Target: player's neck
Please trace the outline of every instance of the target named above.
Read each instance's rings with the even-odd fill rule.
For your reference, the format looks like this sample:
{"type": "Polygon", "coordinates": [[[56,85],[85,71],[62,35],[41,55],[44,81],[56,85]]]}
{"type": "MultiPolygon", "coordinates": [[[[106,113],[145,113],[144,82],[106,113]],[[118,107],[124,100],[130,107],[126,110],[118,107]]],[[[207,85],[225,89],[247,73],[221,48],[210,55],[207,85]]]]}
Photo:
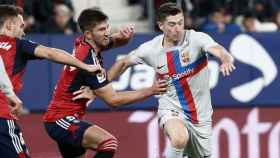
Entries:
{"type": "Polygon", "coordinates": [[[0,35],[9,36],[10,37],[14,37],[13,34],[9,33],[7,30],[2,28],[1,30],[0,28],[0,35]]]}
{"type": "Polygon", "coordinates": [[[163,48],[170,48],[176,46],[178,46],[182,44],[185,38],[185,30],[184,32],[179,38],[179,40],[174,40],[170,38],[168,38],[165,36],[164,36],[162,44],[163,48]]]}
{"type": "Polygon", "coordinates": [[[89,45],[90,43],[90,45],[94,50],[97,54],[98,53],[101,51],[101,47],[100,49],[95,42],[91,40],[89,40],[85,38],[85,40],[89,45]]]}

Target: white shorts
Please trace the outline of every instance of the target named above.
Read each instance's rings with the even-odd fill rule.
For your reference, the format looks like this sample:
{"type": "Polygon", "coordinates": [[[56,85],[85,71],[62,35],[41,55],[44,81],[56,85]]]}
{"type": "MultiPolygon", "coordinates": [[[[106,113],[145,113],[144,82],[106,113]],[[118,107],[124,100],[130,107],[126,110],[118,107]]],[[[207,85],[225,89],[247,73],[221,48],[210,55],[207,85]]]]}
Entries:
{"type": "Polygon", "coordinates": [[[165,123],[170,119],[175,119],[173,118],[179,119],[183,121],[188,131],[189,135],[189,140],[185,148],[184,152],[184,156],[187,156],[193,158],[210,158],[211,156],[211,140],[212,126],[211,122],[202,124],[193,124],[189,121],[186,118],[186,117],[183,112],[175,108],[165,109],[161,109],[159,108],[157,113],[159,120],[160,127],[163,128],[165,123]]]}

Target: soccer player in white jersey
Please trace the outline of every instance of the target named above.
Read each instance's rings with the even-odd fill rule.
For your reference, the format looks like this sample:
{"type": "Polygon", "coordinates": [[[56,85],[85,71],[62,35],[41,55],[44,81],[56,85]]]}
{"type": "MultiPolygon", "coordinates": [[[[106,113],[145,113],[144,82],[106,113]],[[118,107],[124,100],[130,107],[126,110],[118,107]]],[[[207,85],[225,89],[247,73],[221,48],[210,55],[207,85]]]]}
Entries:
{"type": "MultiPolygon", "coordinates": [[[[233,58],[226,50],[226,49],[217,43],[208,35],[204,33],[184,29],[184,18],[183,13],[180,7],[173,3],[167,3],[160,6],[157,15],[157,19],[158,25],[163,34],[157,36],[153,39],[142,44],[136,49],[132,51],[129,55],[115,63],[108,73],[108,79],[113,80],[126,70],[130,66],[144,63],[153,67],[156,72],[158,77],[168,80],[168,91],[159,97],[158,117],[160,125],[171,142],[171,148],[166,152],[166,158],[182,158],[183,155],[192,158],[211,158],[211,145],[210,141],[212,121],[212,109],[209,84],[209,71],[207,67],[208,60],[207,55],[209,53],[221,60],[220,70],[224,76],[228,76],[235,68],[233,64],[233,58]]],[[[84,92],[79,96],[89,98],[91,95],[84,92]]]]}

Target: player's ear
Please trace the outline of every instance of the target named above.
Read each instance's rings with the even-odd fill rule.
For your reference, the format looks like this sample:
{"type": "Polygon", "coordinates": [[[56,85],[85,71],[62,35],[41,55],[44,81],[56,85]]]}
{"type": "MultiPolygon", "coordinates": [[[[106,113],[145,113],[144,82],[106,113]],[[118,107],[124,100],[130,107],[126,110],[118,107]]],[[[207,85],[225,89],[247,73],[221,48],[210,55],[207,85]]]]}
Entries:
{"type": "Polygon", "coordinates": [[[85,38],[88,39],[92,39],[92,34],[89,30],[85,30],[84,33],[85,38]]]}
{"type": "Polygon", "coordinates": [[[157,24],[160,30],[162,31],[163,29],[163,23],[159,21],[158,20],[157,24]]]}

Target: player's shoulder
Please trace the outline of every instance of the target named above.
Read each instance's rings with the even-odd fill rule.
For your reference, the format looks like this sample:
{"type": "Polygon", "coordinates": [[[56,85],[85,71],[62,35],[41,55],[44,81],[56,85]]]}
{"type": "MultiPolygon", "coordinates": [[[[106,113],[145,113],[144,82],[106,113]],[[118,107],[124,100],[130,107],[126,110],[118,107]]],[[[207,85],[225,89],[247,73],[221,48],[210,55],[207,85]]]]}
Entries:
{"type": "MultiPolygon", "coordinates": [[[[81,37],[77,37],[74,44],[74,48],[72,54],[72,55],[81,60],[85,60],[83,59],[88,56],[88,54],[91,50],[91,46],[84,40],[84,36],[79,36],[81,37]]],[[[94,51],[93,48],[92,51],[94,51]]]]}
{"type": "Polygon", "coordinates": [[[161,45],[162,44],[163,34],[159,35],[158,35],[152,39],[140,45],[140,48],[149,49],[154,49],[158,47],[158,45],[161,45]]]}
{"type": "Polygon", "coordinates": [[[194,37],[206,36],[210,36],[208,34],[200,31],[196,31],[192,29],[187,31],[189,32],[189,33],[191,37],[196,38],[194,37]]]}
{"type": "Polygon", "coordinates": [[[192,30],[188,30],[187,36],[189,36],[186,38],[192,40],[190,41],[200,42],[202,40],[211,38],[211,36],[206,33],[198,31],[192,30]]]}

